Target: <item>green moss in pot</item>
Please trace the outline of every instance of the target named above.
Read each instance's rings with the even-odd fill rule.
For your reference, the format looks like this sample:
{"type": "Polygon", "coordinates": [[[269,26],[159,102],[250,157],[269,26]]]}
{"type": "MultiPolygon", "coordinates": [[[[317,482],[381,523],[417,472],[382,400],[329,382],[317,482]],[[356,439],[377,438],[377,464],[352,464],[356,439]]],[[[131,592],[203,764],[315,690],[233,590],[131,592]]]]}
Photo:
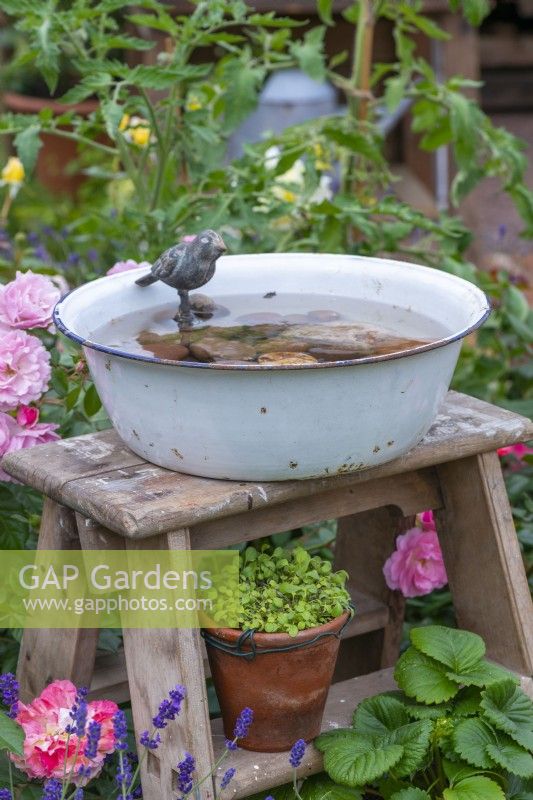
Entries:
{"type": "Polygon", "coordinates": [[[233,727],[241,709],[246,705],[254,710],[254,724],[241,746],[249,750],[275,752],[288,750],[298,738],[308,741],[318,735],[339,646],[341,632],[353,614],[346,588],[347,572],[333,572],[330,562],[317,556],[312,557],[300,546],[291,551],[264,545],[260,550],[249,546],[240,556],[239,597],[225,598],[225,618],[228,619],[228,603],[234,603],[239,628],[214,628],[204,632],[212,675],[221,709],[226,737],[233,738],[233,727]]]}

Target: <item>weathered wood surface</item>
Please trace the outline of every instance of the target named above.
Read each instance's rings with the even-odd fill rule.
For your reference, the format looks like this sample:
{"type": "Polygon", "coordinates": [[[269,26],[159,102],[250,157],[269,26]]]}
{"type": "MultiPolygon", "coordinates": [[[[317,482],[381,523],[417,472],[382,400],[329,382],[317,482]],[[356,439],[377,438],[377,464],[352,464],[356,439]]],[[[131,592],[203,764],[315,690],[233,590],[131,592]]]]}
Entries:
{"type": "Polygon", "coordinates": [[[489,657],[522,674],[531,676],[533,672],[533,604],[514,527],[512,514],[498,458],[495,453],[485,453],[438,467],[445,506],[436,513],[437,527],[459,627],[478,632],[485,640],[489,657]]]}
{"type": "Polygon", "coordinates": [[[386,585],[383,573],[383,564],[394,549],[397,534],[411,526],[398,508],[388,506],[339,518],[335,549],[334,569],[345,569],[349,576],[349,588],[354,587],[384,606],[389,611],[386,624],[361,636],[342,641],[335,669],[335,680],[343,680],[393,666],[398,657],[402,636],[405,599],[397,592],[391,591],[386,585]]]}
{"type": "MultiPolygon", "coordinates": [[[[187,751],[195,754],[199,776],[208,774],[213,763],[213,753],[208,704],[199,628],[181,629],[176,625],[176,629],[124,629],[123,636],[135,731],[138,737],[144,729],[152,730],[151,720],[161,701],[177,683],[186,687],[187,696],[178,720],[164,731],[164,745],[154,752],[150,752],[141,769],[143,796],[149,800],[176,800],[174,768],[187,751]]],[[[156,549],[190,551],[189,530],[183,529],[157,538],[156,549]]],[[[200,800],[214,800],[213,782],[209,779],[204,782],[198,793],[200,800]]],[[[136,550],[155,547],[152,542],[126,542],[126,550],[136,550]]]]}
{"type": "MultiPolygon", "coordinates": [[[[20,696],[25,703],[35,698],[54,679],[69,679],[78,686],[89,685],[94,665],[97,644],[98,630],[88,629],[34,629],[28,628],[24,630],[19,657],[17,673],[20,684],[20,696]]],[[[42,550],[71,550],[80,548],[74,512],[46,498],[43,510],[38,547],[42,550]]]]}
{"type": "Polygon", "coordinates": [[[191,527],[191,541],[194,549],[218,548],[244,541],[251,541],[284,530],[288,530],[325,519],[338,518],[385,506],[395,506],[406,515],[413,515],[426,508],[439,508],[442,502],[438,480],[434,467],[400,474],[393,478],[387,477],[373,479],[358,485],[351,485],[329,491],[322,491],[310,497],[294,499],[228,517],[208,521],[191,527]]]}
{"type": "Polygon", "coordinates": [[[525,418],[467,396],[449,392],[435,423],[420,444],[406,455],[381,466],[355,473],[331,478],[297,481],[253,483],[207,479],[172,472],[150,464],[131,453],[113,431],[87,435],[10,454],[3,459],[2,467],[16,478],[44,492],[53,498],[129,538],[140,538],[239,514],[292,500],[359,484],[377,478],[394,475],[488,451],[533,437],[533,424],[525,418]]]}

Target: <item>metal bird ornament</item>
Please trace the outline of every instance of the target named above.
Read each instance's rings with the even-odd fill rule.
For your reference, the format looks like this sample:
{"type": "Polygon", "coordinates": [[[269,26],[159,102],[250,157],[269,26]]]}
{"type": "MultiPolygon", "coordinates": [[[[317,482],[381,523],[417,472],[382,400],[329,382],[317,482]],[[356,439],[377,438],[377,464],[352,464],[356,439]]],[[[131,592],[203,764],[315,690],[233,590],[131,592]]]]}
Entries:
{"type": "Polygon", "coordinates": [[[227,249],[220,235],[212,230],[205,230],[198,234],[192,241],[182,242],[171,247],[161,254],[152,267],[151,272],[135,281],[138,286],[145,287],[159,280],[177,290],[180,300],[178,311],[174,318],[178,323],[180,328],[191,326],[193,322],[193,316],[190,305],[189,292],[204,285],[213,277],[216,267],[216,261],[227,249]]]}

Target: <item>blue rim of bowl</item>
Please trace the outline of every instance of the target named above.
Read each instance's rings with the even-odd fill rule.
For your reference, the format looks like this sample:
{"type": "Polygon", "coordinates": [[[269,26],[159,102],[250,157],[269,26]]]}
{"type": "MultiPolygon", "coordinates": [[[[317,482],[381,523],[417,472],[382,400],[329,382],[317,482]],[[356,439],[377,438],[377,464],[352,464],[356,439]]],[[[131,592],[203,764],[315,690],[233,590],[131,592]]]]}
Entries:
{"type": "Polygon", "coordinates": [[[229,371],[257,371],[321,369],[364,365],[399,359],[424,353],[440,348],[465,338],[476,330],[486,321],[492,310],[490,301],[486,294],[477,289],[484,297],[487,305],[479,319],[467,328],[457,333],[417,347],[387,354],[329,362],[279,365],[275,364],[237,364],[211,363],[179,361],[132,353],[116,348],[97,343],[76,334],[67,327],[60,318],[60,304],[71,294],[76,291],[78,287],[63,296],[54,307],[53,316],[53,321],[58,330],[64,335],[82,346],[108,355],[130,360],[165,366],[189,369],[205,369],[229,371]]]}

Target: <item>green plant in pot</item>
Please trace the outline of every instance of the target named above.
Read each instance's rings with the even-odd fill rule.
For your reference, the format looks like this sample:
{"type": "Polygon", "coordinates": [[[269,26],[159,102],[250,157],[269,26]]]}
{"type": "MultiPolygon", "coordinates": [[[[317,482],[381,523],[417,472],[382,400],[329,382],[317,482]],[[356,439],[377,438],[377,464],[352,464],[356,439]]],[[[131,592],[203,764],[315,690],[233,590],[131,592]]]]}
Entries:
{"type": "Polygon", "coordinates": [[[318,735],[328,690],[333,674],[341,633],[353,614],[345,585],[348,573],[332,571],[331,563],[298,547],[291,551],[264,545],[260,550],[248,546],[240,556],[239,596],[229,593],[221,598],[225,617],[238,619],[238,627],[204,630],[212,676],[220,703],[226,736],[231,739],[236,718],[244,705],[254,710],[254,726],[241,745],[247,749],[268,752],[288,750],[299,739],[309,740],[318,735]]]}
{"type": "MultiPolygon", "coordinates": [[[[363,700],[354,712],[352,727],[323,733],[314,744],[324,755],[324,769],[338,787],[351,787],[355,792],[354,798],[379,797],[389,800],[529,800],[533,797],[533,703],[519,687],[516,676],[484,660],[485,648],[482,638],[472,633],[435,625],[411,630],[412,646],[399,658],[394,675],[400,691],[385,693],[363,700]]],[[[306,800],[305,783],[301,796],[306,800]]]]}

